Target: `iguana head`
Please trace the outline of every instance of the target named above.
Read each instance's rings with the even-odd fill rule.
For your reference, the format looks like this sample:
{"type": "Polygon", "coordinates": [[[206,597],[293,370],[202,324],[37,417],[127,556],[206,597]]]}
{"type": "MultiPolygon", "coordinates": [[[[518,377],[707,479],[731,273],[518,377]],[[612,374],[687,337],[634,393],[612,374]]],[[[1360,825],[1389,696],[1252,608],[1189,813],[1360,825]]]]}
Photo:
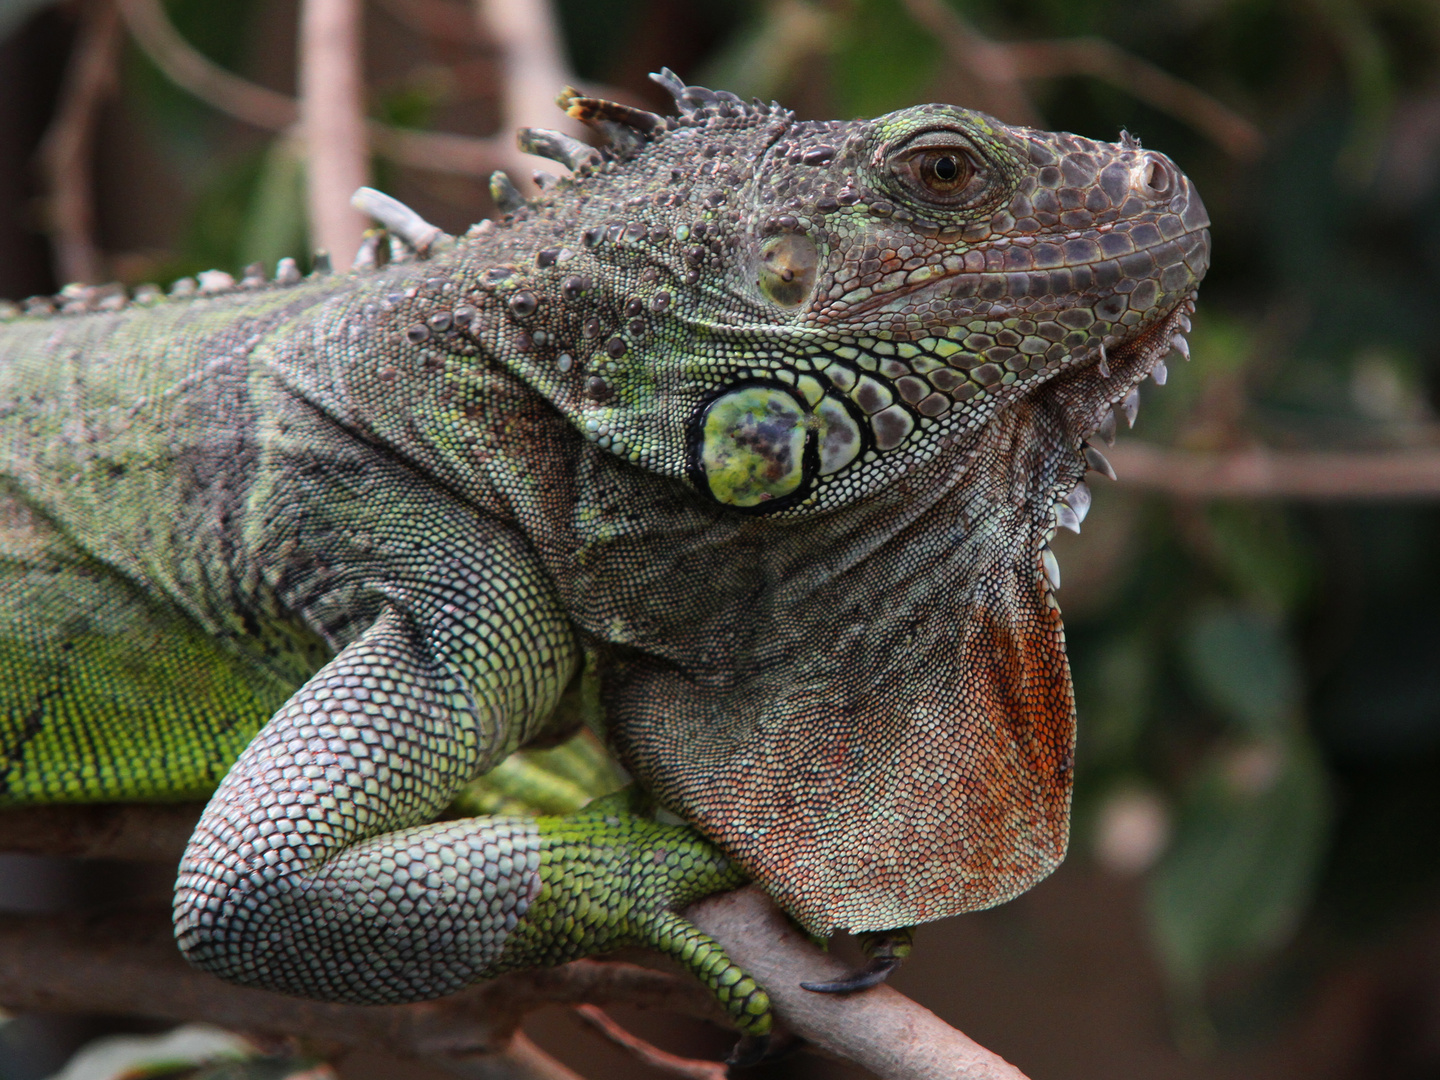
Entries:
{"type": "Polygon", "coordinates": [[[1209,254],[1206,210],[1175,164],[1125,136],[1116,144],[1016,127],[952,105],[925,105],[864,122],[798,123],[789,112],[684,85],[665,73],[683,115],[663,120],[577,96],[570,111],[621,137],[615,158],[552,197],[554,234],[579,233],[546,333],[560,332],[519,366],[603,453],[580,476],[575,557],[557,572],[569,607],[598,654],[611,736],[627,765],[665,802],[732,852],[811,928],[883,929],[995,904],[1029,887],[1060,861],[1067,837],[1075,712],[1048,542],[1058,525],[1077,525],[1089,503],[1084,472],[1103,461],[1085,440],[1134,404],[1137,385],[1179,347],[1209,254]]]}
{"type": "Polygon", "coordinates": [[[1191,184],[1169,159],[1124,136],[1118,145],[1005,125],[976,111],[930,104],[855,122],[797,122],[788,111],[681,84],[668,71],[658,79],[674,93],[683,115],[668,120],[591,99],[569,97],[570,111],[608,130],[627,130],[626,162],[612,161],[555,200],[578,216],[608,201],[610,214],[577,237],[601,272],[575,277],[600,284],[589,298],[573,296],[572,313],[594,309],[585,355],[539,372],[547,388],[584,433],[641,467],[688,478],[705,497],[744,513],[822,513],[880,490],[1018,397],[1089,366],[1144,353],[1141,376],[1168,351],[1209,262],[1208,217],[1191,184]],[[611,199],[635,188],[641,176],[645,194],[611,199]]]}

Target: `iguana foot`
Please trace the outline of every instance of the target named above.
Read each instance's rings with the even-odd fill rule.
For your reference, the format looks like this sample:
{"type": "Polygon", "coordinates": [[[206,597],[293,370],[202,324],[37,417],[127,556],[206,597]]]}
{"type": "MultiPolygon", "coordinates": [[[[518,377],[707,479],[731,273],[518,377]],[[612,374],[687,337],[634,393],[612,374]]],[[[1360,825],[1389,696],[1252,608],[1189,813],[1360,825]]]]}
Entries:
{"type": "Polygon", "coordinates": [[[871,959],[864,967],[839,979],[823,982],[804,982],[800,984],[803,989],[821,993],[848,993],[870,988],[884,982],[901,964],[913,948],[913,927],[903,927],[892,930],[864,933],[856,936],[861,949],[871,959]]]}
{"type": "MultiPolygon", "coordinates": [[[[563,817],[535,819],[544,844],[541,862],[541,891],[516,932],[528,940],[507,951],[506,966],[526,966],[637,945],[654,949],[686,968],[710,990],[744,1037],[762,1040],[773,1027],[769,997],[755,980],[734,963],[719,944],[676,912],[704,897],[736,888],[748,880],[743,872],[688,826],[661,824],[646,816],[643,796],[629,789],[590,803],[583,811],[563,817]]],[[[743,1040],[736,1053],[765,1052],[743,1040]]]]}

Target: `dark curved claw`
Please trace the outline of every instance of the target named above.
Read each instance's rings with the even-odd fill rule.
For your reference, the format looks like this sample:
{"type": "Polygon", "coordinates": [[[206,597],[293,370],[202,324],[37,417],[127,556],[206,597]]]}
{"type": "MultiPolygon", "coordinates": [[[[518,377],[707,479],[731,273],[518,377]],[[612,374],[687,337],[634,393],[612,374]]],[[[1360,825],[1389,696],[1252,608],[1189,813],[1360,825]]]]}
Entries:
{"type": "Polygon", "coordinates": [[[766,1055],[770,1046],[770,1035],[753,1036],[745,1035],[739,1039],[726,1060],[727,1065],[738,1067],[748,1067],[758,1064],[766,1055]]]}
{"type": "Polygon", "coordinates": [[[901,965],[901,959],[897,957],[874,958],[864,967],[847,976],[829,982],[800,982],[802,988],[813,992],[834,994],[855,992],[873,987],[885,981],[891,973],[901,965]]]}

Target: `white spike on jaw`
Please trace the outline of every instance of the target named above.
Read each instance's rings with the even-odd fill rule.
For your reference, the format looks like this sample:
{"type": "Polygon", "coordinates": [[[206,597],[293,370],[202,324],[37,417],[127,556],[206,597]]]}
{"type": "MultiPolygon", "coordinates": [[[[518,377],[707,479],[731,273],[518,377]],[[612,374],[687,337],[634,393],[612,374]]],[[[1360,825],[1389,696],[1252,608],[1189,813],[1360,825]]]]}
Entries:
{"type": "Polygon", "coordinates": [[[426,221],[412,209],[389,195],[369,187],[360,187],[351,198],[351,205],[369,216],[403,240],[423,257],[438,243],[454,239],[440,228],[426,221]]]}
{"type": "MultiPolygon", "coordinates": [[[[1190,358],[1190,350],[1187,339],[1182,334],[1178,333],[1172,336],[1171,342],[1173,349],[1181,354],[1187,362],[1190,358]]],[[[1183,320],[1188,324],[1188,320],[1183,320]]],[[[1188,325],[1185,327],[1188,331],[1188,325]]]]}
{"type": "Polygon", "coordinates": [[[1131,387],[1122,401],[1121,406],[1129,427],[1133,428],[1137,418],[1140,401],[1139,396],[1139,385],[1131,387]]]}
{"type": "Polygon", "coordinates": [[[1092,503],[1092,495],[1088,484],[1082,480],[1075,487],[1065,498],[1064,500],[1074,511],[1079,521],[1083,522],[1087,516],[1092,503]]]}
{"type": "Polygon", "coordinates": [[[1113,409],[1107,408],[1101,421],[1096,430],[1109,446],[1114,446],[1116,435],[1116,419],[1113,409]]]}
{"type": "Polygon", "coordinates": [[[1058,526],[1069,530],[1078,535],[1081,531],[1081,519],[1079,514],[1068,504],[1064,501],[1055,503],[1053,508],[1055,520],[1058,526]]]}
{"type": "Polygon", "coordinates": [[[1189,333],[1192,329],[1191,321],[1188,315],[1183,312],[1177,316],[1176,322],[1182,333],[1189,333]]]}
{"type": "Polygon", "coordinates": [[[1156,384],[1160,386],[1164,386],[1168,379],[1168,369],[1163,360],[1155,363],[1150,373],[1156,384]]]}
{"type": "Polygon", "coordinates": [[[1060,586],[1060,570],[1057,559],[1049,545],[1044,545],[1040,552],[1043,571],[1052,589],[1058,590],[1060,586]]]}
{"type": "Polygon", "coordinates": [[[1106,476],[1113,481],[1118,479],[1113,467],[1103,453],[1096,448],[1087,444],[1084,449],[1084,457],[1090,469],[1106,476]]]}
{"type": "Polygon", "coordinates": [[[294,258],[287,257],[279,260],[276,267],[275,282],[281,285],[293,285],[301,281],[301,274],[294,258]]]}

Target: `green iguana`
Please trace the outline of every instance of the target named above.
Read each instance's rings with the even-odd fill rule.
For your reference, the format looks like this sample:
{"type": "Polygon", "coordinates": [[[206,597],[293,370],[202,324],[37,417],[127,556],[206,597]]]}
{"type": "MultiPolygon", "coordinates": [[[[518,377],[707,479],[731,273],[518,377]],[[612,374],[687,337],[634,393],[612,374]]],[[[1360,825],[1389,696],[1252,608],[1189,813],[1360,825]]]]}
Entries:
{"type": "Polygon", "coordinates": [[[1210,252],[1205,209],[1169,159],[1139,146],[1011,127],[966,109],[931,104],[856,123],[799,122],[785,109],[689,86],[662,72],[680,115],[666,117],[567,91],[560,103],[604,137],[601,151],[551,131],[522,131],[521,144],[574,170],[527,204],[498,179],[503,218],[452,239],[377,193],[361,193],[403,257],[343,274],[209,275],[161,294],[69,289],[0,324],[0,804],[212,796],[182,864],[174,903],[178,945],[192,962],[230,980],[325,1000],[384,1003],[438,996],[494,974],[641,942],[675,958],[709,984],[743,1033],[761,1037],[772,1022],[765,992],[676,911],[752,877],[810,932],[876,932],[882,974],[911,925],[1004,902],[1050,873],[1067,847],[1074,712],[1049,538],[1086,514],[1086,468],[1109,469],[1086,439],[1136,410],[1138,383],[1179,349],[1210,252]],[[581,668],[611,746],[644,793],[616,795],[568,817],[434,819],[462,786],[520,747],[564,734],[558,702],[581,668]],[[657,821],[649,799],[689,824],[657,821]]]}

